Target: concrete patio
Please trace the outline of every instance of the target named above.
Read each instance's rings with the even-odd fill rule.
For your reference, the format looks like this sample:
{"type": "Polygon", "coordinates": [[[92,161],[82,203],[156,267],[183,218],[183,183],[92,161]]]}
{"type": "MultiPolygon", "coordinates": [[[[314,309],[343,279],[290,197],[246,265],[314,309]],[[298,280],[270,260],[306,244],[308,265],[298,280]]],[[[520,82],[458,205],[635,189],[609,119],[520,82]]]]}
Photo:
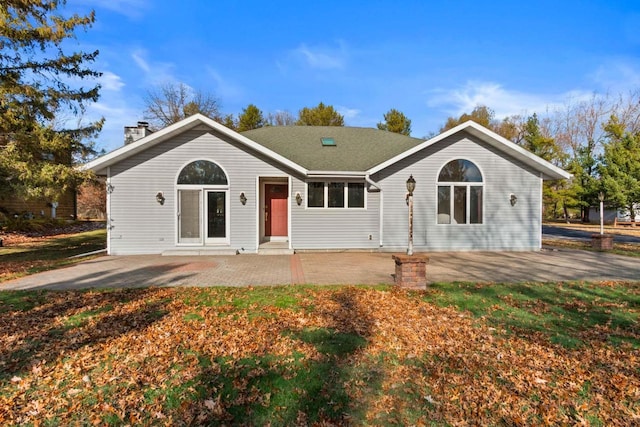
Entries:
{"type": "MultiPolygon", "coordinates": [[[[280,255],[194,256],[105,256],[89,260],[66,268],[44,272],[0,284],[0,290],[19,289],[67,289],[156,286],[246,286],[304,284],[332,285],[337,284],[393,284],[394,265],[391,253],[344,252],[316,253],[280,255]]],[[[640,263],[637,259],[600,252],[565,250],[544,250],[537,252],[431,252],[427,272],[427,282],[457,281],[496,282],[583,280],[597,281],[610,280],[640,280],[640,263]]]]}

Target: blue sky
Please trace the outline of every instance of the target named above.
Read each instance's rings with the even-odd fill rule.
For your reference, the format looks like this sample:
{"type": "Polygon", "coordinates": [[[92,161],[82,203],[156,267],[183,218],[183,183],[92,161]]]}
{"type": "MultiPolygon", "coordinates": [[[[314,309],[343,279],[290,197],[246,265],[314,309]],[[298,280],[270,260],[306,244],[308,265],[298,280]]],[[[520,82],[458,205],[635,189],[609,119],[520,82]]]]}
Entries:
{"type": "Polygon", "coordinates": [[[438,131],[447,118],[471,111],[477,105],[487,105],[500,117],[515,114],[543,113],[602,92],[620,93],[640,88],[640,2],[634,0],[546,1],[531,2],[446,0],[432,1],[268,1],[68,0],[67,7],[73,11],[96,10],[96,22],[90,30],[78,34],[77,42],[82,50],[99,49],[101,55],[93,67],[103,72],[101,100],[90,107],[87,118],[106,117],[106,124],[97,145],[109,151],[123,144],[122,128],[143,119],[144,93],[164,83],[180,83],[217,95],[225,113],[237,114],[250,103],[256,104],[264,113],[287,110],[295,115],[303,107],[323,103],[333,105],[343,114],[347,125],[374,127],[391,107],[401,110],[412,120],[412,136],[421,137],[438,131]]]}

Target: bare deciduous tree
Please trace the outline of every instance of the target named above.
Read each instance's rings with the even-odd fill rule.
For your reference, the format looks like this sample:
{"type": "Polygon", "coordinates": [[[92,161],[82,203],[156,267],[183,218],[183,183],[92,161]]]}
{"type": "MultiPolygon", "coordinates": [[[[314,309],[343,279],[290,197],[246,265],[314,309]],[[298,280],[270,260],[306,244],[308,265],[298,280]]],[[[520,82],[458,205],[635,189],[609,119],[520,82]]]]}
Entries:
{"type": "Polygon", "coordinates": [[[268,126],[294,126],[297,120],[290,112],[285,110],[286,111],[278,111],[274,113],[268,113],[266,120],[268,126]]]}
{"type": "Polygon", "coordinates": [[[167,83],[154,90],[149,90],[145,98],[145,109],[144,116],[150,123],[156,129],[165,127],[192,115],[199,113],[218,121],[221,121],[220,104],[219,100],[211,94],[198,90],[194,90],[184,83],[175,84],[171,83],[167,83]]]}

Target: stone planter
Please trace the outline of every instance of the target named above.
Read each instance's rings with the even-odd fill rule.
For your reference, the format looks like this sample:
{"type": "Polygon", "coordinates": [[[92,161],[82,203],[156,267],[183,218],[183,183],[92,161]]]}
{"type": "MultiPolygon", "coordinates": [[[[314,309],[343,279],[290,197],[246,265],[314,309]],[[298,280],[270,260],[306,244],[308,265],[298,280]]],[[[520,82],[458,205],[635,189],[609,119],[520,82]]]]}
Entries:
{"type": "Polygon", "coordinates": [[[426,289],[426,265],[428,262],[428,257],[425,255],[392,255],[395,262],[395,284],[401,288],[414,289],[426,289]]]}
{"type": "Polygon", "coordinates": [[[597,250],[604,251],[613,249],[613,235],[607,234],[591,234],[591,244],[592,248],[597,250]]]}

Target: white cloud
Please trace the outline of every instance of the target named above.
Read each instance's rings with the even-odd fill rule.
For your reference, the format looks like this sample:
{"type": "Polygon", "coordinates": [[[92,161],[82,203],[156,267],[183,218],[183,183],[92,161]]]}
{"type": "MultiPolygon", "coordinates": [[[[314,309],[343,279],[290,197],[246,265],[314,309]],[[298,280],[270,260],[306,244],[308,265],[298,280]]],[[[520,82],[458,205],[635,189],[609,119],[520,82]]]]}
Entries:
{"type": "Polygon", "coordinates": [[[125,84],[120,76],[114,73],[106,70],[98,80],[101,85],[102,91],[113,91],[117,92],[121,90],[121,88],[125,86],[125,84]]]}
{"type": "Polygon", "coordinates": [[[427,102],[428,107],[441,108],[451,115],[459,115],[470,112],[477,106],[483,105],[489,107],[494,111],[496,118],[503,118],[511,115],[550,111],[560,108],[568,101],[579,101],[591,97],[591,92],[577,90],[554,94],[526,93],[528,92],[507,89],[498,83],[490,82],[469,81],[463,86],[455,88],[434,90],[427,102]]]}
{"type": "Polygon", "coordinates": [[[301,44],[299,47],[292,51],[294,57],[302,61],[308,66],[315,69],[341,69],[345,67],[348,57],[347,49],[343,42],[338,42],[338,48],[320,47],[310,47],[305,44],[301,44]]]}
{"type": "Polygon", "coordinates": [[[149,85],[155,86],[166,83],[171,82],[175,83],[179,80],[173,74],[175,67],[174,63],[156,62],[152,62],[147,59],[148,53],[145,49],[136,49],[131,54],[132,59],[138,67],[144,74],[143,81],[149,85]]]}
{"type": "Polygon", "coordinates": [[[640,85],[640,64],[635,64],[628,60],[612,59],[605,64],[599,67],[596,71],[589,75],[592,81],[601,88],[604,92],[610,92],[615,94],[637,89],[640,85]]]}
{"type": "Polygon", "coordinates": [[[140,69],[146,73],[148,73],[152,70],[148,63],[142,56],[146,56],[146,52],[142,50],[137,50],[133,52],[132,52],[131,56],[134,61],[138,66],[140,69]]]}
{"type": "Polygon", "coordinates": [[[361,110],[357,109],[350,108],[343,106],[336,106],[336,110],[347,120],[352,120],[357,118],[361,112],[361,110]]]}

